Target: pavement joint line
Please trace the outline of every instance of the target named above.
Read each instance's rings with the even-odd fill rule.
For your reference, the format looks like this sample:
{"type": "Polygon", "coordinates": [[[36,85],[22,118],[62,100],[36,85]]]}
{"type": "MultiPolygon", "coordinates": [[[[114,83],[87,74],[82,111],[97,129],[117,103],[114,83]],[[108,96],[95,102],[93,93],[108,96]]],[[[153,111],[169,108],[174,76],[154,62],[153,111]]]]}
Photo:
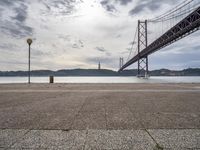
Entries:
{"type": "Polygon", "coordinates": [[[23,135],[18,138],[6,148],[4,149],[7,150],[10,148],[19,141],[24,138],[24,136],[28,134],[31,130],[27,130],[29,131],[26,131],[23,135]]]}
{"type": "Polygon", "coordinates": [[[106,126],[106,130],[108,128],[107,115],[106,102],[105,103],[106,99],[104,99],[104,104],[105,116],[106,126]]]}
{"type": "Polygon", "coordinates": [[[149,132],[147,129],[144,129],[144,132],[145,130],[150,137],[155,143],[156,144],[156,148],[159,150],[163,150],[164,148],[160,146],[158,142],[156,140],[149,132]]]}
{"type": "Polygon", "coordinates": [[[86,138],[84,143],[84,147],[83,150],[86,150],[87,139],[88,137],[89,130],[86,130],[86,138]]]}
{"type": "MultiPolygon", "coordinates": [[[[133,111],[127,103],[126,100],[125,102],[127,105],[130,112],[134,115],[136,113],[134,112],[133,111]]],[[[142,127],[141,129],[143,129],[141,130],[145,129],[145,125],[143,123],[141,119],[139,122],[142,127]]]]}
{"type": "MultiPolygon", "coordinates": [[[[65,132],[72,131],[79,131],[81,130],[73,129],[51,129],[41,128],[35,129],[19,128],[0,128],[0,130],[28,130],[32,131],[34,130],[38,131],[42,130],[47,131],[61,131],[65,132]]],[[[171,130],[200,130],[200,128],[147,128],[149,129],[143,128],[139,128],[141,129],[129,129],[134,131],[139,130],[145,130],[143,129],[150,130],[166,130],[164,129],[171,130]]],[[[119,130],[117,129],[103,129],[101,130],[106,130],[110,131],[115,130],[119,130]]],[[[91,130],[96,130],[94,129],[88,129],[91,130]]],[[[101,129],[96,129],[99,130],[101,129]]]]}
{"type": "Polygon", "coordinates": [[[72,130],[70,129],[73,128],[75,120],[79,115],[82,109],[86,103],[87,98],[86,98],[78,111],[75,115],[72,121],[72,123],[71,123],[69,128],[71,128],[68,130],[72,130]]]}

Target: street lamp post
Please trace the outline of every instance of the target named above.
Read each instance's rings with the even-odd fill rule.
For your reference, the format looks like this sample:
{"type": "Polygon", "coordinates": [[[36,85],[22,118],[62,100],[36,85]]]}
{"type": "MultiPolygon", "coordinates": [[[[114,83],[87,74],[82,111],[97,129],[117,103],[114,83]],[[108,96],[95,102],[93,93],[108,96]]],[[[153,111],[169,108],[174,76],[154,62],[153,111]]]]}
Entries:
{"type": "Polygon", "coordinates": [[[28,84],[30,84],[30,48],[32,43],[32,39],[27,39],[27,42],[29,46],[29,50],[28,61],[28,84]]]}

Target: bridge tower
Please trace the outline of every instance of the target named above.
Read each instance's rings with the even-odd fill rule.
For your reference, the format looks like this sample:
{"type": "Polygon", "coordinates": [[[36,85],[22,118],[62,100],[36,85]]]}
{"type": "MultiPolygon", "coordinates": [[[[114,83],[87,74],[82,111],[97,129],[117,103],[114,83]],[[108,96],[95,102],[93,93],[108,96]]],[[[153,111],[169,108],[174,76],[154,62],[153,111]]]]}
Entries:
{"type": "Polygon", "coordinates": [[[148,77],[148,56],[142,57],[140,56],[140,52],[148,46],[147,35],[147,20],[144,21],[138,20],[138,57],[139,55],[138,64],[138,77],[148,77]]]}

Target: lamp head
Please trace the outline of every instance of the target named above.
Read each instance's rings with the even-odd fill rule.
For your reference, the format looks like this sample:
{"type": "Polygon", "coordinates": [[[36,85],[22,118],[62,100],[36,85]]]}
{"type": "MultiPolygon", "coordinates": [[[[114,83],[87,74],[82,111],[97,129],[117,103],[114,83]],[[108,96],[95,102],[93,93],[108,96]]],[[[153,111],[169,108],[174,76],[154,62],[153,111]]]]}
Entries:
{"type": "Polygon", "coordinates": [[[32,43],[32,39],[28,38],[30,39],[27,39],[27,42],[30,46],[32,43]]]}

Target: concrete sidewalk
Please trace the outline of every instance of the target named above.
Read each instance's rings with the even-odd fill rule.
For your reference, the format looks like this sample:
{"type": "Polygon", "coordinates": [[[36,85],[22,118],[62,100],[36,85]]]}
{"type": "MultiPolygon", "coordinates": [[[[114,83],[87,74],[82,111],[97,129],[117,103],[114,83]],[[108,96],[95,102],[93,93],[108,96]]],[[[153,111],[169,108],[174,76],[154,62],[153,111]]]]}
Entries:
{"type": "Polygon", "coordinates": [[[167,149],[200,149],[200,84],[52,84],[34,84],[30,85],[22,84],[11,84],[9,85],[0,85],[0,149],[93,149],[160,149],[164,148],[167,149]]]}
{"type": "Polygon", "coordinates": [[[71,149],[85,150],[90,149],[119,149],[123,150],[127,149],[134,150],[146,150],[173,149],[178,149],[182,150],[187,149],[200,149],[200,130],[194,129],[181,129],[177,130],[169,129],[164,129],[142,130],[81,130],[72,130],[68,131],[56,130],[40,130],[8,129],[0,130],[0,149],[71,149]]]}

